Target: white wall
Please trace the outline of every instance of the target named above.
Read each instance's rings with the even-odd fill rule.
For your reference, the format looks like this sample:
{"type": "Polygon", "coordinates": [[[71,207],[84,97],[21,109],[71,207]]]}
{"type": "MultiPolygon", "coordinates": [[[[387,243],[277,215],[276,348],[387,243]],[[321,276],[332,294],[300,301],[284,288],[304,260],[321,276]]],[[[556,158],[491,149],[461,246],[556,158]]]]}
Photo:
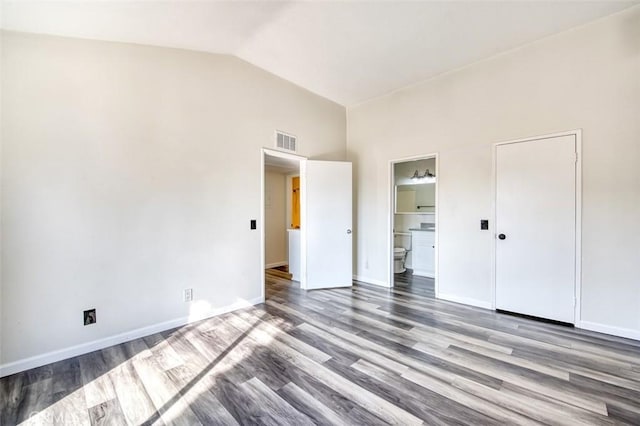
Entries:
{"type": "Polygon", "coordinates": [[[298,135],[303,156],[322,159],[345,159],[345,109],[236,58],[181,50],[3,32],[2,72],[2,245],[2,353],[3,373],[133,335],[141,328],[177,324],[189,315],[198,316],[261,298],[260,230],[249,230],[249,220],[260,216],[261,146],[272,147],[275,128],[298,135]],[[97,307],[97,325],[82,326],[82,310],[97,307]],[[192,287],[196,304],[182,303],[182,289],[192,287]],[[63,352],[22,364],[21,360],[59,350],[63,352]]]}
{"type": "MultiPolygon", "coordinates": [[[[1,224],[2,218],[2,177],[3,173],[2,171],[3,167],[2,154],[2,133],[3,122],[2,118],[3,114],[2,107],[3,109],[3,92],[2,83],[0,86],[0,322],[3,320],[3,305],[2,301],[3,299],[2,292],[3,294],[2,275],[2,258],[3,232],[1,224]]],[[[0,36],[0,84],[1,82],[4,74],[2,61],[3,55],[4,38],[0,36]]],[[[3,362],[3,328],[1,322],[0,325],[0,366],[3,362]]],[[[0,19],[2,19],[3,5],[0,3],[0,19]]]]}
{"type": "Polygon", "coordinates": [[[640,337],[640,243],[640,19],[640,6],[538,42],[355,107],[348,109],[348,157],[356,163],[357,195],[357,275],[376,281],[387,281],[386,214],[389,208],[388,165],[391,159],[439,152],[439,291],[480,305],[491,303],[491,250],[493,231],[480,231],[479,220],[491,217],[492,144],[496,142],[580,128],[583,132],[583,250],[582,313],[583,325],[640,337]]]}
{"type": "Polygon", "coordinates": [[[288,261],[287,250],[287,242],[286,223],[287,217],[286,204],[286,187],[285,182],[286,178],[285,174],[272,171],[265,171],[265,263],[267,268],[270,265],[286,263],[288,261]]]}

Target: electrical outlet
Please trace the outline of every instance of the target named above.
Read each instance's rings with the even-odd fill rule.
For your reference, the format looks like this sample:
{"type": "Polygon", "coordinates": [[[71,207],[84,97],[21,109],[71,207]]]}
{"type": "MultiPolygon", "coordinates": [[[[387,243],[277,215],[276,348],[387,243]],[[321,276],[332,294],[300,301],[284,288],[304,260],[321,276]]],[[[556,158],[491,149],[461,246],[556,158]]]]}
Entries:
{"type": "Polygon", "coordinates": [[[189,288],[184,290],[183,297],[184,302],[191,302],[193,299],[193,289],[191,288],[189,288]]]}
{"type": "Polygon", "coordinates": [[[96,313],[96,309],[94,307],[93,309],[85,310],[83,314],[83,321],[85,326],[96,323],[97,321],[96,313]]]}

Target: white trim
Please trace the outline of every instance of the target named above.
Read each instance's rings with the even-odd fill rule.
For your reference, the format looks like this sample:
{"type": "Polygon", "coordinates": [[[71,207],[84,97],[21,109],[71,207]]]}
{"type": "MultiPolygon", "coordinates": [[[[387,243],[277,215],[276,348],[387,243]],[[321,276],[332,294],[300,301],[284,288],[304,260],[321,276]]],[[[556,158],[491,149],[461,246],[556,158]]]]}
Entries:
{"type": "Polygon", "coordinates": [[[353,275],[353,279],[357,281],[363,282],[369,284],[378,286],[386,288],[390,288],[391,287],[387,282],[370,278],[359,275],[353,275]]]}
{"type": "Polygon", "coordinates": [[[431,278],[435,279],[435,273],[430,271],[423,270],[412,268],[413,272],[413,275],[424,277],[431,278]]]}
{"type": "Polygon", "coordinates": [[[582,294],[581,290],[582,276],[582,187],[582,129],[576,129],[571,133],[575,134],[576,142],[576,151],[577,155],[575,172],[576,174],[576,185],[575,236],[576,253],[575,254],[575,279],[576,283],[575,290],[575,298],[574,325],[581,322],[581,316],[582,294]]]}
{"type": "Polygon", "coordinates": [[[306,173],[307,165],[306,158],[305,160],[300,162],[300,181],[299,181],[301,193],[300,194],[300,272],[299,281],[301,289],[307,290],[307,212],[307,171],[306,173]]]}
{"type": "Polygon", "coordinates": [[[288,262],[286,261],[279,261],[281,262],[276,262],[267,264],[265,265],[265,269],[269,269],[288,265],[288,262]]]}
{"type": "Polygon", "coordinates": [[[448,294],[441,294],[439,295],[439,299],[462,304],[469,305],[481,308],[488,309],[493,309],[491,302],[482,300],[465,297],[448,294]]]}
{"type": "Polygon", "coordinates": [[[640,340],[640,330],[631,329],[611,326],[603,324],[593,322],[585,321],[581,321],[575,325],[581,329],[603,333],[610,335],[638,340],[640,340]]]}
{"type": "Polygon", "coordinates": [[[581,323],[581,291],[582,281],[581,270],[582,248],[581,242],[582,228],[582,129],[575,129],[573,130],[495,143],[492,147],[492,224],[490,224],[490,231],[493,236],[493,243],[491,246],[491,309],[496,309],[496,232],[495,227],[497,214],[496,210],[497,186],[497,164],[496,159],[497,147],[502,145],[568,136],[575,136],[577,158],[575,166],[576,179],[575,184],[575,287],[574,322],[575,325],[581,323]]]}
{"type": "Polygon", "coordinates": [[[497,144],[493,144],[492,149],[492,171],[491,194],[491,215],[488,230],[493,242],[491,245],[490,254],[490,263],[491,261],[490,270],[490,301],[492,310],[496,310],[496,232],[497,204],[496,206],[497,192],[497,144]]]}
{"type": "Polygon", "coordinates": [[[501,145],[517,143],[530,141],[542,139],[548,139],[565,136],[576,135],[580,135],[580,139],[581,137],[582,129],[575,129],[566,131],[540,135],[536,136],[521,138],[520,139],[508,140],[497,142],[493,145],[501,145]]]}
{"type": "Polygon", "coordinates": [[[439,294],[439,279],[438,281],[439,273],[439,231],[440,227],[439,214],[439,208],[440,204],[439,195],[440,168],[439,161],[439,155],[434,153],[436,166],[435,167],[436,178],[435,193],[436,206],[435,209],[435,230],[434,234],[435,240],[434,267],[434,295],[436,299],[440,297],[439,294]]]}
{"type": "Polygon", "coordinates": [[[266,242],[265,231],[266,233],[265,220],[265,189],[266,185],[265,166],[265,159],[266,151],[263,147],[261,151],[260,166],[260,221],[259,225],[260,229],[260,264],[261,278],[260,276],[261,284],[261,297],[264,299],[266,295],[266,278],[264,273],[266,260],[266,250],[265,246],[266,242]]]}
{"type": "Polygon", "coordinates": [[[388,258],[387,271],[387,283],[383,286],[388,287],[393,287],[394,279],[394,237],[395,193],[395,185],[394,166],[398,163],[435,158],[435,171],[436,175],[435,190],[435,197],[436,203],[434,212],[428,212],[423,214],[431,214],[435,215],[435,268],[434,285],[435,297],[439,299],[439,285],[438,281],[439,271],[439,204],[439,177],[440,173],[439,160],[439,156],[436,151],[435,153],[425,154],[406,157],[390,160],[388,175],[389,179],[388,184],[389,191],[387,217],[388,221],[387,236],[387,254],[388,258]]]}
{"type": "Polygon", "coordinates": [[[266,155],[278,157],[292,160],[297,161],[307,160],[307,157],[302,156],[294,153],[286,152],[281,151],[270,148],[263,148],[261,149],[263,156],[266,155]]]}
{"type": "Polygon", "coordinates": [[[263,296],[245,301],[239,301],[224,307],[212,309],[203,316],[196,319],[191,319],[188,317],[183,317],[144,327],[96,340],[49,352],[39,355],[0,365],[0,377],[6,376],[30,369],[109,347],[160,332],[183,326],[201,320],[265,302],[263,296]]]}

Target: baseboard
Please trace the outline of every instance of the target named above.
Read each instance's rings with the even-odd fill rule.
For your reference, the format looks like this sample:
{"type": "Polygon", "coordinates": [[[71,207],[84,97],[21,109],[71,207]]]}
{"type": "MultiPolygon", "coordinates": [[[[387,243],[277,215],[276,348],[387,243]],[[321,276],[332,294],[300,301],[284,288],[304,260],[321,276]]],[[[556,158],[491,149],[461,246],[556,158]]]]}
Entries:
{"type": "Polygon", "coordinates": [[[224,307],[213,309],[198,318],[193,318],[185,317],[167,321],[133,330],[85,343],[49,352],[44,354],[31,357],[0,365],[0,378],[13,374],[59,361],[109,347],[115,345],[150,335],[186,325],[190,323],[194,322],[265,302],[263,296],[246,301],[237,302],[224,307]]]}
{"type": "Polygon", "coordinates": [[[278,267],[283,266],[287,266],[289,262],[285,261],[280,261],[282,262],[278,262],[270,263],[265,265],[265,269],[269,269],[278,267]]]}
{"type": "Polygon", "coordinates": [[[434,272],[419,270],[413,269],[413,275],[430,278],[435,278],[435,274],[434,272]]]}
{"type": "Polygon", "coordinates": [[[622,337],[636,340],[640,340],[640,330],[629,329],[627,328],[616,327],[598,323],[586,321],[579,321],[575,326],[581,329],[622,337]]]}
{"type": "Polygon", "coordinates": [[[383,287],[388,288],[390,287],[388,283],[386,282],[370,278],[359,275],[353,275],[353,279],[359,281],[369,284],[370,284],[383,287]]]}
{"type": "Polygon", "coordinates": [[[452,302],[464,304],[482,308],[487,309],[492,309],[492,306],[490,302],[483,301],[481,300],[453,295],[448,294],[438,293],[437,298],[440,299],[452,302]]]}

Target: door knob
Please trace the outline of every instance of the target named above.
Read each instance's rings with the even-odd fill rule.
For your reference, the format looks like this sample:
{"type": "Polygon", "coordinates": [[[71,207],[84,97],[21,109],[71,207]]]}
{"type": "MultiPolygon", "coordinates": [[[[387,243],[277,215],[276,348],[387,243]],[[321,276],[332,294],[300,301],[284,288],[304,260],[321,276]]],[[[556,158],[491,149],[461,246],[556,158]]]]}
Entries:
{"type": "Polygon", "coordinates": [[[506,235],[501,233],[501,234],[498,235],[498,237],[500,240],[504,240],[506,239],[506,235]]]}
{"type": "Polygon", "coordinates": [[[351,229],[347,229],[347,234],[351,234],[352,233],[351,229]]]}

